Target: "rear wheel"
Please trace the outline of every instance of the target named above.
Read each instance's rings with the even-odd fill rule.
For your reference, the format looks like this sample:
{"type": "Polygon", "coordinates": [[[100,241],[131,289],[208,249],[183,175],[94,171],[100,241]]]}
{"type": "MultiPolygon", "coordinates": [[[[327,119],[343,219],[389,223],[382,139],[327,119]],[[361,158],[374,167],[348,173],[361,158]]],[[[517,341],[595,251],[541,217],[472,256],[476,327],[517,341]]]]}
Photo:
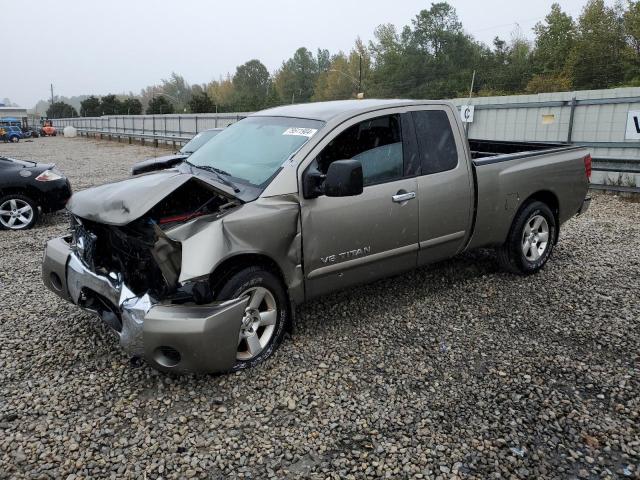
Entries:
{"type": "Polygon", "coordinates": [[[285,290],[279,278],[269,271],[261,267],[247,267],[233,274],[215,296],[217,300],[227,300],[245,296],[249,296],[249,301],[243,316],[239,335],[236,362],[232,370],[238,370],[254,366],[266,360],[277,348],[283,339],[285,331],[285,326],[289,319],[289,308],[285,290]]]}
{"type": "Polygon", "coordinates": [[[552,253],[555,244],[557,227],[555,215],[546,204],[538,201],[530,201],[521,208],[514,220],[506,242],[497,252],[500,265],[506,270],[515,273],[526,275],[535,273],[544,267],[552,253]]]}
{"type": "Polygon", "coordinates": [[[14,136],[10,137],[11,142],[16,143],[20,141],[18,140],[20,140],[18,136],[14,136]]]}
{"type": "Polygon", "coordinates": [[[10,230],[25,230],[33,227],[37,220],[38,216],[38,208],[34,201],[28,197],[18,194],[12,194],[0,198],[0,228],[10,230]]]}

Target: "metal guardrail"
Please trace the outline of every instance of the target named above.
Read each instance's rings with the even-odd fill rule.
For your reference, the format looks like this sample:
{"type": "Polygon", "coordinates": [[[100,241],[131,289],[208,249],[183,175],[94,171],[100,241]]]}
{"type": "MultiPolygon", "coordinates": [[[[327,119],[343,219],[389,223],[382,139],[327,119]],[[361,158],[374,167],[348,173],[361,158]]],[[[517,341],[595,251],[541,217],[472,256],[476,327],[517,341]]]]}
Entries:
{"type": "Polygon", "coordinates": [[[589,188],[592,190],[604,191],[622,193],[627,193],[640,194],[640,187],[626,186],[622,185],[604,184],[591,184],[589,188]]]}
{"type": "Polygon", "coordinates": [[[178,135],[174,133],[170,134],[147,134],[132,132],[115,132],[107,130],[100,130],[81,128],[76,128],[77,132],[81,135],[90,136],[90,135],[111,138],[127,138],[130,142],[134,139],[149,140],[153,141],[156,146],[159,142],[168,143],[178,143],[182,144],[186,143],[194,137],[190,136],[178,135]]]}

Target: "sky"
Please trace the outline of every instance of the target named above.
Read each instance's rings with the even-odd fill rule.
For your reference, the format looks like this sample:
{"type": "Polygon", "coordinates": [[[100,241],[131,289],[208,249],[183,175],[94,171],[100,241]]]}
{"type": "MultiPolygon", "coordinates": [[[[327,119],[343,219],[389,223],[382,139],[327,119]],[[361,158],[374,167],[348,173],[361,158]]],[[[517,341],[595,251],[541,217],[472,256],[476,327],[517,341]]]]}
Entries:
{"type": "MultiPolygon", "coordinates": [[[[81,0],[33,1],[32,8],[17,9],[10,17],[1,21],[0,38],[7,49],[7,41],[14,39],[19,54],[4,55],[0,67],[0,96],[27,108],[33,107],[38,100],[50,97],[50,86],[53,82],[55,95],[71,96],[85,94],[134,93],[169,76],[173,71],[184,76],[189,83],[205,83],[235,71],[236,66],[257,57],[273,72],[302,45],[315,52],[317,48],[326,48],[333,52],[350,50],[358,36],[367,41],[371,40],[376,26],[389,22],[402,29],[421,10],[430,8],[430,0],[324,0],[308,3],[298,0],[236,0],[232,1],[182,0],[110,0],[103,2],[81,0]]],[[[449,0],[456,9],[466,31],[488,45],[496,35],[508,40],[517,26],[525,36],[532,38],[531,28],[549,12],[553,0],[449,0]]],[[[586,0],[558,0],[563,9],[575,17],[579,15],[586,0]]]]}

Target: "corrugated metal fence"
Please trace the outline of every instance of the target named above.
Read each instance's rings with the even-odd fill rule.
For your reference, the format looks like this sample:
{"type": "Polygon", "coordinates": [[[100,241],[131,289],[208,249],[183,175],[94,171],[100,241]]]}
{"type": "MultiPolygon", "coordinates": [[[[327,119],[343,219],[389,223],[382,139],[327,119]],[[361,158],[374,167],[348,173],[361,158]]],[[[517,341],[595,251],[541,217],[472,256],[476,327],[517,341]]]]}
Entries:
{"type": "Polygon", "coordinates": [[[474,105],[475,109],[473,122],[468,125],[468,138],[501,140],[570,143],[589,147],[594,158],[594,171],[592,182],[596,184],[608,184],[614,186],[640,187],[640,140],[627,138],[627,127],[629,112],[640,111],[640,88],[620,88],[614,89],[493,97],[481,97],[470,99],[457,99],[453,101],[457,106],[474,105]]]}
{"type": "Polygon", "coordinates": [[[60,130],[69,125],[76,127],[81,135],[96,135],[122,138],[150,140],[168,143],[184,143],[201,131],[214,128],[223,128],[245,117],[249,113],[230,113],[226,114],[142,115],[114,115],[98,117],[86,117],[66,119],[53,119],[54,126],[60,130]]]}

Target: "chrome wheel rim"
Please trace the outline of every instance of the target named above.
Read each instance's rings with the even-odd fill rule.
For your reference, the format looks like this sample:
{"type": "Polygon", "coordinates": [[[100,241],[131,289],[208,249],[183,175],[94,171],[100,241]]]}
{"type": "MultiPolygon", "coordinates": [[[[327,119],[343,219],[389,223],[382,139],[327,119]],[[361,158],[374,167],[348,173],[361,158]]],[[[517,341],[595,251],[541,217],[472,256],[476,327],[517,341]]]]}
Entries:
{"type": "Polygon", "coordinates": [[[264,349],[272,338],[275,331],[278,316],[278,312],[274,295],[267,289],[263,287],[257,287],[246,290],[241,296],[249,296],[249,304],[245,310],[239,335],[237,355],[237,360],[247,361],[257,357],[264,349]]]}
{"type": "Polygon", "coordinates": [[[546,219],[541,215],[535,215],[529,219],[525,225],[522,238],[522,250],[526,259],[531,262],[535,262],[543,256],[549,245],[549,225],[546,219]]]}
{"type": "Polygon", "coordinates": [[[5,227],[9,229],[16,230],[24,228],[32,221],[34,214],[32,207],[26,202],[20,199],[9,199],[0,205],[0,223],[5,227]]]}

